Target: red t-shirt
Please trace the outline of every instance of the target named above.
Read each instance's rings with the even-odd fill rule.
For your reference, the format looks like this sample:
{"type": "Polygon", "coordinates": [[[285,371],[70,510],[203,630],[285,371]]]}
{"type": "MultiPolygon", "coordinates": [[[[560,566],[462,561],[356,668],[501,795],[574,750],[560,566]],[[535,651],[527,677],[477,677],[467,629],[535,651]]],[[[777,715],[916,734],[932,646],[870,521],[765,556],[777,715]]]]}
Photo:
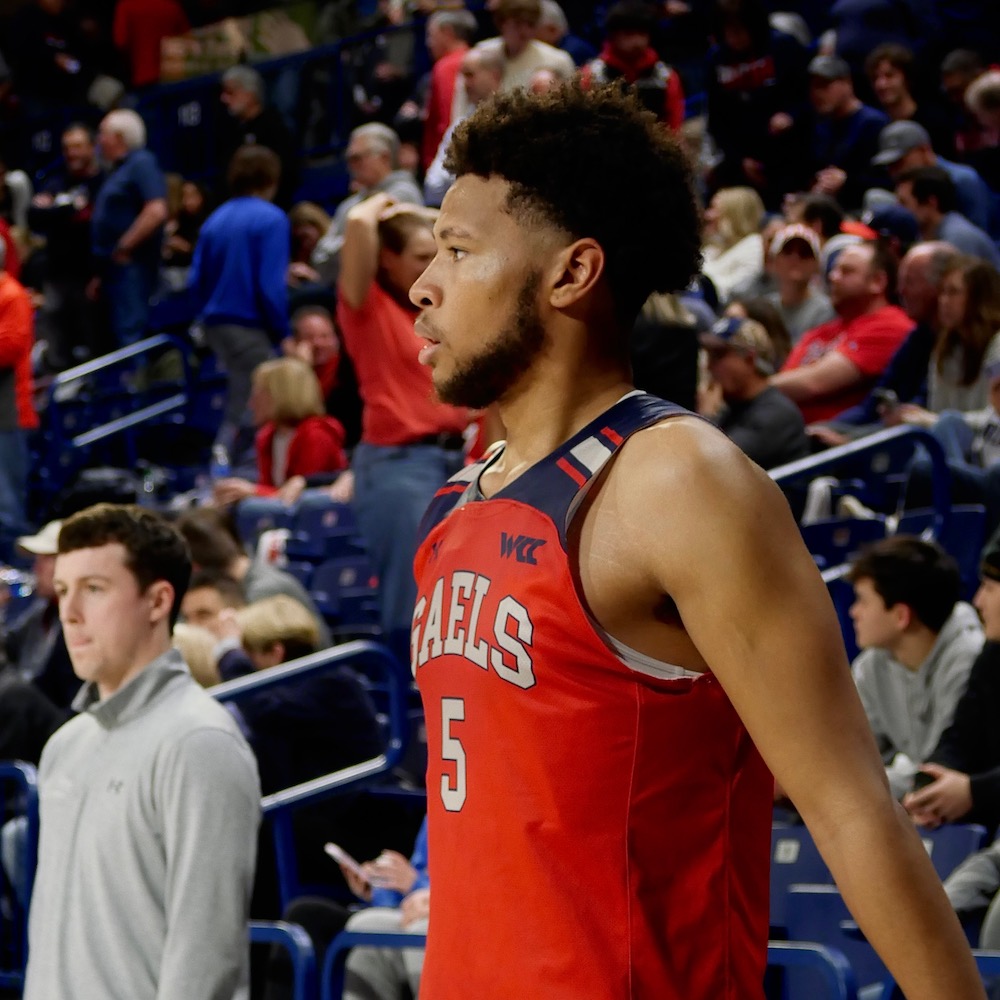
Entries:
{"type": "Polygon", "coordinates": [[[24,429],[36,429],[39,423],[32,399],[33,383],[31,369],[31,352],[34,340],[34,314],[29,295],[16,279],[5,273],[0,273],[0,373],[4,369],[13,370],[17,427],[24,429]]]}
{"type": "Polygon", "coordinates": [[[438,59],[432,69],[422,141],[421,157],[423,169],[427,169],[433,161],[441,141],[450,123],[457,75],[463,58],[468,50],[464,48],[445,55],[438,59]]]}
{"type": "Polygon", "coordinates": [[[420,364],[418,358],[421,343],[414,330],[415,310],[405,308],[374,281],[364,302],[357,310],[339,298],[337,305],[337,320],[348,352],[354,364],[362,403],[362,442],[370,444],[389,446],[410,443],[435,434],[462,434],[470,421],[469,410],[438,403],[434,393],[430,369],[420,364]]]}
{"type": "Polygon", "coordinates": [[[914,327],[914,321],[896,306],[889,305],[846,322],[838,317],[807,332],[790,353],[781,370],[790,371],[814,363],[831,351],[837,351],[860,370],[863,380],[858,384],[823,398],[799,404],[807,424],[832,418],[844,410],[862,401],[914,327]]]}

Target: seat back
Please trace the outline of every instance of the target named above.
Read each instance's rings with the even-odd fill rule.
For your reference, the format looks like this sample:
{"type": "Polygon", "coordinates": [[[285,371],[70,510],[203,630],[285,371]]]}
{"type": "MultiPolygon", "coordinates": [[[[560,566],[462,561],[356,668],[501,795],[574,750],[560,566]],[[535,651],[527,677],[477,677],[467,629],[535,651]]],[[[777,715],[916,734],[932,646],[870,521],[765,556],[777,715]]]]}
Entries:
{"type": "Polygon", "coordinates": [[[770,922],[773,934],[785,932],[787,917],[787,895],[790,885],[797,883],[832,883],[832,878],[806,826],[773,826],[771,837],[770,900],[770,922]]]}
{"type": "Polygon", "coordinates": [[[943,825],[934,830],[921,829],[921,838],[931,860],[940,878],[944,880],[970,855],[977,852],[986,844],[987,831],[983,826],[976,824],[960,824],[956,823],[943,825]]]}

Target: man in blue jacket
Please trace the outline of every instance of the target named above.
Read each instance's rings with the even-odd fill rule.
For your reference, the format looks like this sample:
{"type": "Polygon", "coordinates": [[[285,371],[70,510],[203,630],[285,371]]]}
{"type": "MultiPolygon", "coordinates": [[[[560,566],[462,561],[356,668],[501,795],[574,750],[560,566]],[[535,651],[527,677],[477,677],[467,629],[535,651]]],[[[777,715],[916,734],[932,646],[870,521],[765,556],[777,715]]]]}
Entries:
{"type": "Polygon", "coordinates": [[[236,150],[227,173],[232,197],[208,217],[202,228],[195,249],[189,281],[205,340],[227,373],[229,381],[223,419],[216,441],[232,455],[251,443],[248,403],[253,368],[274,355],[276,345],[289,334],[288,305],[285,278],[289,262],[290,228],[286,215],[272,203],[280,181],[280,161],[274,152],[260,145],[248,145],[236,150]],[[242,427],[244,440],[236,440],[242,427]]]}

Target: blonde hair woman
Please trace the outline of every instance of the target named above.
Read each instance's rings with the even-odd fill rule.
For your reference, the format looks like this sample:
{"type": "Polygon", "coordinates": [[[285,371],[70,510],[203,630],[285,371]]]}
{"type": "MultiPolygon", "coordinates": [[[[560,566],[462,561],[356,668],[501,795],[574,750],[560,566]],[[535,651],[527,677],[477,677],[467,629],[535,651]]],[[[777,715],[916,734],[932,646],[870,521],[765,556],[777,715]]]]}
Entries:
{"type": "Polygon", "coordinates": [[[703,273],[713,281],[721,303],[725,303],[734,295],[750,291],[763,274],[765,265],[763,240],[760,232],[765,216],[764,205],[758,193],[750,187],[721,188],[713,197],[704,215],[703,273]]]}
{"type": "Polygon", "coordinates": [[[318,624],[313,614],[300,602],[286,595],[278,594],[252,603],[236,612],[236,618],[241,630],[241,644],[258,671],[317,651],[320,645],[318,624]]]}
{"type": "Polygon", "coordinates": [[[345,431],[338,420],[325,414],[320,382],[310,366],[298,358],[287,357],[268,360],[253,371],[249,404],[257,428],[256,447],[258,474],[257,483],[235,478],[222,479],[214,485],[213,499],[217,504],[225,505],[252,495],[274,495],[292,477],[338,472],[346,467],[347,461],[343,446],[345,431]]]}

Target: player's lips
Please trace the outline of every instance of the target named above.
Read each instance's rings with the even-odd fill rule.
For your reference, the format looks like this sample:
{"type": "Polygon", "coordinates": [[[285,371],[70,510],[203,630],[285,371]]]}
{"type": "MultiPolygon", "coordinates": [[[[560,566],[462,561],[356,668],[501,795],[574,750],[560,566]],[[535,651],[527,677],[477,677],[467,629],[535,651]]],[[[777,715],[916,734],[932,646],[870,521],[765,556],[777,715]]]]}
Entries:
{"type": "Polygon", "coordinates": [[[441,342],[431,324],[419,316],[414,325],[415,333],[427,342],[420,350],[418,356],[419,363],[423,365],[431,365],[438,350],[441,342]]]}

